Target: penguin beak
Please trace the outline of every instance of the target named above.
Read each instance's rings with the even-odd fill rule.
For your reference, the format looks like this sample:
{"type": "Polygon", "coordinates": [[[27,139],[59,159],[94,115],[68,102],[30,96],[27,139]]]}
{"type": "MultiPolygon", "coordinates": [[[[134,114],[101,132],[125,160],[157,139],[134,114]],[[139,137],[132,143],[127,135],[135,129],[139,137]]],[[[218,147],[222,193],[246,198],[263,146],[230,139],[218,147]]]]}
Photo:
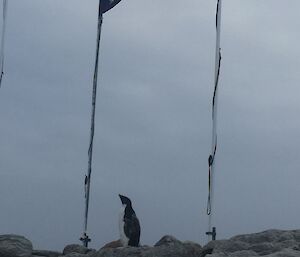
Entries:
{"type": "Polygon", "coordinates": [[[119,194],[119,197],[123,205],[124,203],[125,205],[124,200],[124,196],[119,194]]]}
{"type": "Polygon", "coordinates": [[[125,196],[119,194],[120,199],[122,203],[122,204],[128,206],[126,205],[131,205],[131,202],[129,198],[125,196]]]}

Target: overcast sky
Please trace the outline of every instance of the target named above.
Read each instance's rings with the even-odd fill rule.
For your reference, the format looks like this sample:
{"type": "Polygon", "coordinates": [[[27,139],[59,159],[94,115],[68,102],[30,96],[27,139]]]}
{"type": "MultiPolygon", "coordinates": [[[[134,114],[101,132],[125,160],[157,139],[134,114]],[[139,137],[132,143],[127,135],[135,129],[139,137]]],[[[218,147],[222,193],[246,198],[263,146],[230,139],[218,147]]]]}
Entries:
{"type": "MultiPolygon", "coordinates": [[[[89,223],[89,234],[92,239],[91,247],[99,248],[104,244],[118,238],[118,214],[121,204],[117,193],[125,194],[131,198],[142,227],[141,244],[153,244],[166,234],[171,234],[180,239],[205,243],[207,226],[206,206],[208,185],[208,158],[211,140],[211,104],[213,89],[215,38],[215,17],[216,1],[198,0],[181,1],[177,0],[125,0],[105,15],[101,43],[101,59],[97,109],[89,223]]],[[[92,80],[96,38],[97,12],[98,0],[9,0],[4,79],[0,93],[0,234],[13,233],[25,235],[32,240],[35,248],[62,250],[64,245],[79,242],[83,227],[84,197],[83,184],[86,171],[90,121],[92,80]]],[[[221,41],[223,57],[219,88],[219,112],[214,221],[218,231],[218,238],[227,238],[236,234],[255,232],[271,228],[290,229],[300,228],[299,212],[300,128],[300,83],[299,18],[300,1],[296,0],[285,1],[273,0],[225,0],[223,4],[222,35],[221,41]]]]}

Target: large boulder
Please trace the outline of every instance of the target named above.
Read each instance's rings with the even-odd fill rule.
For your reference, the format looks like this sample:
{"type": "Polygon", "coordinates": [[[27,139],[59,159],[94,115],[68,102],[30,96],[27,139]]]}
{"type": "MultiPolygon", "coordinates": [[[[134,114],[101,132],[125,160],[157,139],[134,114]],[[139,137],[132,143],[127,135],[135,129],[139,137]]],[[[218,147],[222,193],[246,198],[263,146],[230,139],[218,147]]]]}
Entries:
{"type": "Polygon", "coordinates": [[[101,249],[116,248],[122,247],[123,246],[121,240],[119,239],[120,240],[116,240],[108,243],[104,245],[101,249]]]}
{"type": "Polygon", "coordinates": [[[93,255],[94,252],[92,251],[89,252],[85,254],[83,254],[72,252],[74,253],[68,253],[67,255],[59,256],[62,257],[91,257],[89,256],[93,255]]]}
{"type": "Polygon", "coordinates": [[[167,236],[163,236],[155,245],[155,247],[164,246],[169,246],[167,247],[175,246],[182,243],[180,242],[182,241],[180,241],[174,237],[170,235],[165,235],[167,236]]]}
{"type": "Polygon", "coordinates": [[[63,257],[88,257],[92,255],[97,251],[93,249],[90,249],[81,245],[77,244],[71,244],[66,246],[63,251],[63,257]]]}
{"type": "Polygon", "coordinates": [[[213,241],[207,244],[203,249],[202,256],[211,257],[221,257],[225,256],[230,257],[253,257],[257,256],[274,257],[289,257],[300,256],[300,230],[287,231],[277,230],[270,230],[259,233],[244,235],[235,236],[228,240],[221,240],[213,241]],[[205,251],[212,254],[203,254],[205,251]]]}
{"type": "Polygon", "coordinates": [[[53,251],[41,250],[33,250],[32,252],[32,256],[36,256],[51,257],[57,257],[62,255],[62,253],[53,251]]]}
{"type": "Polygon", "coordinates": [[[70,244],[65,247],[63,251],[63,255],[67,255],[72,253],[85,254],[89,252],[89,249],[88,248],[78,244],[70,244]]]}
{"type": "Polygon", "coordinates": [[[202,249],[201,246],[195,243],[188,242],[186,243],[180,241],[173,237],[169,236],[164,236],[160,241],[156,243],[154,247],[145,246],[139,247],[125,247],[105,249],[101,249],[97,252],[90,256],[93,257],[124,257],[128,256],[133,257],[193,257],[199,257],[202,249]]]}
{"type": "Polygon", "coordinates": [[[0,238],[0,256],[3,257],[31,257],[32,253],[32,244],[29,240],[22,236],[14,235],[1,235],[0,238]]]}

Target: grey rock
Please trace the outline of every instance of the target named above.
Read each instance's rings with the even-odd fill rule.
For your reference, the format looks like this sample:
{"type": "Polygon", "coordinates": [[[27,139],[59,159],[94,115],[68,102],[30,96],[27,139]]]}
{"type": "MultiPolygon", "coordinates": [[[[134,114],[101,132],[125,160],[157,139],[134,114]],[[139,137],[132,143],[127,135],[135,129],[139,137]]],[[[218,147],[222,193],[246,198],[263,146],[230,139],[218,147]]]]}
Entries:
{"type": "Polygon", "coordinates": [[[206,247],[208,248],[204,248],[201,250],[200,257],[204,257],[209,255],[210,257],[213,253],[214,248],[213,250],[213,248],[206,247]]]}
{"type": "Polygon", "coordinates": [[[70,244],[65,247],[63,251],[63,255],[68,255],[72,253],[85,254],[89,251],[89,249],[81,245],[77,244],[70,244]]]}
{"type": "Polygon", "coordinates": [[[223,253],[214,253],[209,255],[205,255],[203,256],[210,257],[227,257],[229,256],[223,253]]]}
{"type": "Polygon", "coordinates": [[[182,242],[172,236],[164,236],[156,243],[154,247],[145,246],[139,247],[131,247],[103,248],[98,251],[84,247],[80,245],[76,244],[66,246],[62,253],[52,251],[36,250],[32,250],[32,245],[30,241],[22,236],[12,235],[6,235],[0,236],[0,257],[256,257],[260,256],[271,257],[300,257],[300,230],[285,231],[277,230],[270,230],[259,233],[235,236],[227,240],[222,240],[212,241],[202,248],[199,244],[192,242],[182,242]]]}
{"type": "Polygon", "coordinates": [[[118,240],[112,241],[108,243],[107,243],[102,247],[101,248],[101,249],[114,248],[123,247],[123,245],[120,239],[118,240]]]}
{"type": "Polygon", "coordinates": [[[300,257],[300,231],[298,230],[289,231],[275,230],[270,230],[259,233],[244,235],[235,236],[228,240],[220,240],[211,242],[203,247],[202,255],[201,257],[207,256],[208,257],[221,257],[225,256],[232,257],[253,257],[257,256],[276,257],[292,257],[296,256],[300,257]],[[211,251],[211,254],[208,252],[211,251]]]}
{"type": "Polygon", "coordinates": [[[229,240],[218,240],[209,242],[205,247],[204,245],[204,250],[209,249],[213,249],[214,251],[212,252],[223,253],[231,253],[239,251],[243,251],[248,250],[249,246],[247,243],[239,241],[231,240],[231,239],[229,240]]]}
{"type": "Polygon", "coordinates": [[[96,257],[116,257],[135,256],[142,256],[142,253],[147,251],[147,250],[151,248],[145,247],[122,247],[118,248],[114,248],[100,249],[100,250],[91,256],[96,257]]]}
{"type": "Polygon", "coordinates": [[[1,235],[0,238],[0,256],[3,257],[31,257],[32,253],[32,244],[29,240],[22,236],[14,235],[1,235]]]}
{"type": "Polygon", "coordinates": [[[33,256],[37,256],[52,257],[57,257],[62,255],[62,253],[60,252],[51,251],[41,250],[33,250],[32,253],[33,256]]]}
{"type": "Polygon", "coordinates": [[[274,243],[268,242],[263,242],[261,243],[257,243],[253,245],[249,246],[249,250],[251,250],[257,253],[259,253],[259,255],[265,255],[272,254],[272,253],[280,251],[282,248],[278,245],[274,243]]]}
{"type": "Polygon", "coordinates": [[[257,255],[257,254],[250,251],[240,251],[238,252],[232,253],[228,255],[229,254],[221,253],[215,253],[210,255],[206,255],[206,257],[256,257],[260,255],[257,255]]]}
{"type": "Polygon", "coordinates": [[[88,257],[89,255],[88,254],[84,254],[72,252],[73,253],[69,253],[65,255],[59,257],[88,257]]]}
{"type": "Polygon", "coordinates": [[[87,253],[86,254],[90,255],[97,252],[97,250],[95,249],[91,249],[89,248],[87,253]]]}
{"type": "Polygon", "coordinates": [[[164,236],[155,244],[155,247],[162,246],[173,246],[177,244],[180,244],[181,242],[179,240],[172,236],[168,235],[164,236]]]}
{"type": "Polygon", "coordinates": [[[194,242],[190,241],[186,242],[184,242],[184,246],[188,248],[190,248],[190,250],[193,250],[195,252],[202,252],[202,247],[198,244],[194,242]]]}
{"type": "Polygon", "coordinates": [[[290,232],[278,230],[268,230],[263,232],[250,234],[244,235],[239,235],[231,238],[231,240],[236,241],[240,241],[251,244],[255,244],[263,242],[269,242],[271,243],[281,241],[285,239],[283,238],[290,237],[294,238],[290,234],[290,232]]]}
{"type": "Polygon", "coordinates": [[[133,257],[199,257],[202,250],[201,246],[195,243],[187,242],[189,243],[184,243],[175,238],[171,236],[165,236],[155,244],[155,247],[123,247],[111,249],[101,249],[96,253],[90,256],[93,257],[124,257],[128,256],[133,257]]]}
{"type": "Polygon", "coordinates": [[[81,253],[72,252],[62,256],[58,256],[61,257],[91,257],[97,253],[97,251],[93,249],[88,249],[86,253],[85,254],[81,253]]]}
{"type": "Polygon", "coordinates": [[[274,253],[270,255],[266,255],[265,257],[298,257],[300,256],[300,252],[298,251],[297,251],[290,249],[285,249],[279,252],[274,253]]]}
{"type": "Polygon", "coordinates": [[[245,250],[236,252],[230,254],[231,257],[254,257],[259,256],[256,252],[245,250]]]}

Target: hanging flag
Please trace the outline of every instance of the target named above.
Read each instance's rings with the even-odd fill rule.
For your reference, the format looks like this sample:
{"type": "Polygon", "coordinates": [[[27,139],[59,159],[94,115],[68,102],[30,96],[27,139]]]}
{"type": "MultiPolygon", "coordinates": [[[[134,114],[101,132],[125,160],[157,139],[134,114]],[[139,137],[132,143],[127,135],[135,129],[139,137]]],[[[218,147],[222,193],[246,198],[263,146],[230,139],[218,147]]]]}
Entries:
{"type": "Polygon", "coordinates": [[[91,124],[90,133],[90,138],[88,152],[88,168],[84,183],[85,202],[84,223],[84,228],[82,236],[80,239],[85,247],[88,247],[88,244],[91,240],[88,235],[87,231],[88,227],[88,220],[89,206],[90,192],[91,178],[92,170],[93,148],[94,143],[95,123],[96,105],[98,77],[99,56],[100,50],[100,44],[101,34],[103,19],[103,14],[111,9],[118,4],[122,0],[99,0],[98,19],[97,36],[96,51],[94,71],[93,81],[92,102],[91,124]]]}
{"type": "Polygon", "coordinates": [[[118,4],[121,0],[101,0],[101,12],[102,14],[108,11],[118,4]]]}
{"type": "Polygon", "coordinates": [[[7,4],[8,4],[7,0],[3,0],[3,9],[2,26],[1,40],[0,55],[0,88],[1,86],[3,76],[4,64],[4,52],[5,36],[6,24],[7,8],[7,4]]]}
{"type": "Polygon", "coordinates": [[[208,194],[207,211],[207,215],[209,215],[209,219],[208,230],[207,235],[212,235],[212,238],[215,239],[216,231],[215,226],[212,230],[212,215],[214,192],[215,163],[215,159],[217,148],[217,122],[218,100],[218,88],[220,72],[221,64],[221,50],[220,46],[221,28],[221,16],[222,0],[217,0],[216,21],[216,39],[215,62],[214,88],[212,104],[212,138],[211,153],[208,160],[209,169],[208,176],[209,176],[208,181],[208,194]]]}

